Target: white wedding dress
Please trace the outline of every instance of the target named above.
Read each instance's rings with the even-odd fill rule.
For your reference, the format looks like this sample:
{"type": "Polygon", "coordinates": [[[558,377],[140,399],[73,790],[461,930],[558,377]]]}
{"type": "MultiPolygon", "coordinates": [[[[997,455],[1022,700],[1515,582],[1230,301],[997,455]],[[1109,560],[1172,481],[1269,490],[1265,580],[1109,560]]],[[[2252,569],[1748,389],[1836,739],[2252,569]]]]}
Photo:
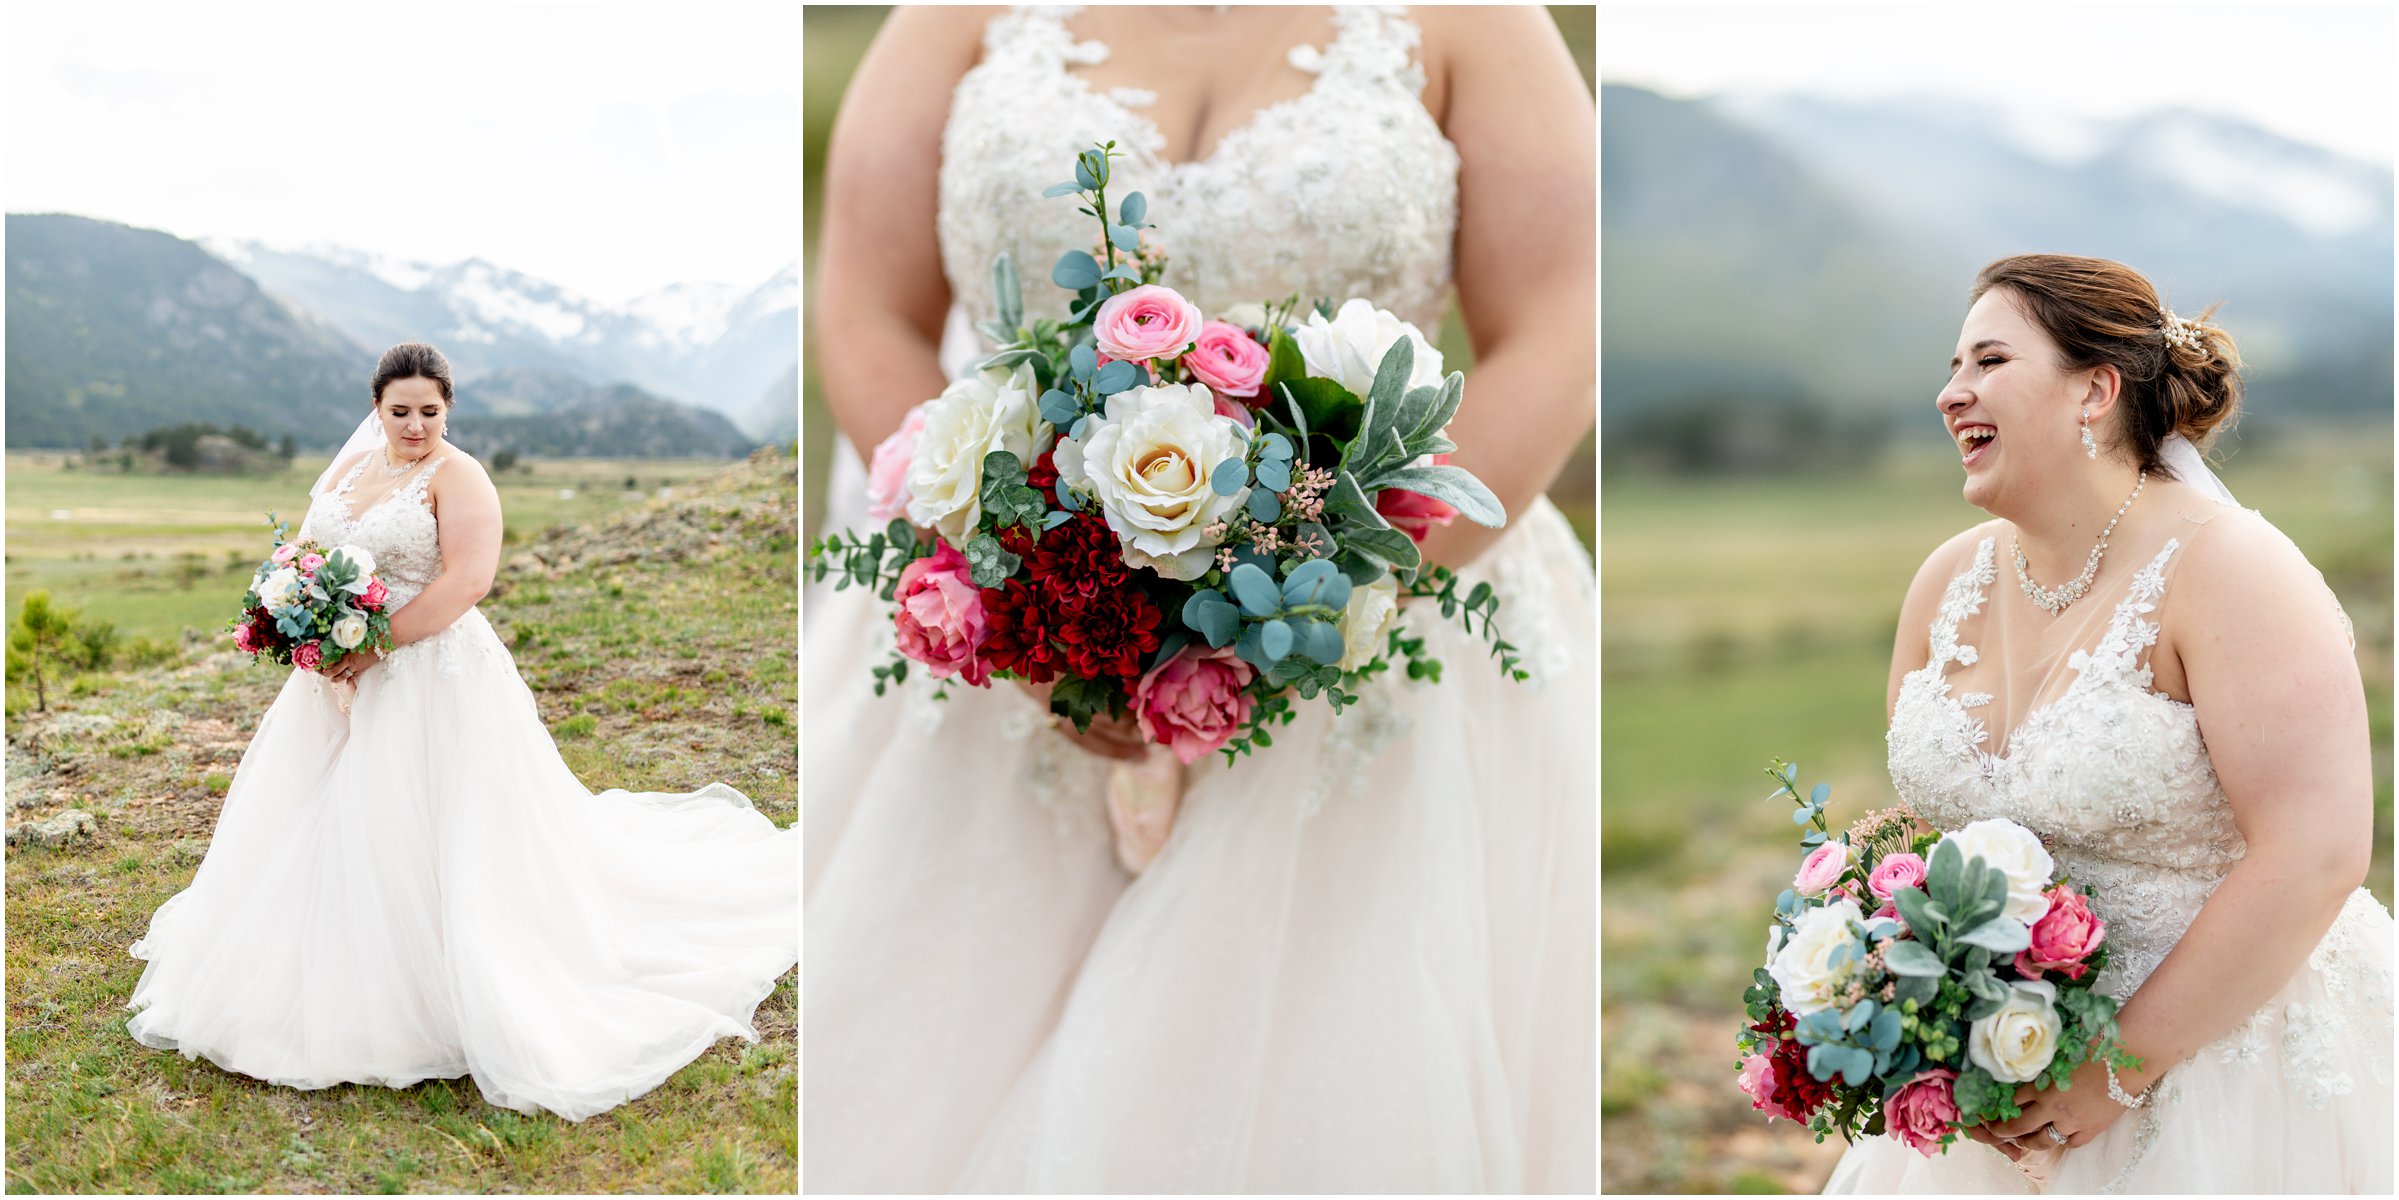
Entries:
{"type": "MultiPolygon", "coordinates": [[[[362,676],[346,715],[331,682],[295,669],[248,745],[196,879],[157,911],[132,954],[148,960],[130,1003],[136,1039],[275,1084],[311,1089],[352,1082],[395,1087],[470,1074],[490,1104],[580,1120],[647,1092],[722,1037],[756,1038],[751,1015],[797,958],[797,841],[721,783],[687,795],[588,792],[561,760],[509,654],[477,608],[437,634],[399,648],[362,676]]],[[[311,502],[300,538],[368,550],[398,612],[442,571],[437,525],[424,491],[444,462],[430,461],[386,500],[353,515],[346,495],[367,461],[311,502]]]]}
{"type": "MultiPolygon", "coordinates": [[[[2011,595],[1985,609],[2005,534],[1998,521],[1986,526],[1970,561],[1949,585],[1929,633],[1930,661],[1904,678],[1888,735],[1890,772],[1897,791],[1928,824],[1953,829],[1980,818],[2007,817],[2042,835],[2067,877],[2092,886],[2114,950],[2097,990],[2128,999],[2173,947],[2246,846],[2210,763],[2194,707],[2153,692],[2147,658],[2179,553],[2231,510],[2180,519],[2160,543],[2106,562],[2138,569],[2101,574],[2085,604],[2059,620],[2081,624],[2058,644],[2072,653],[2028,653],[2037,623],[2011,595]]],[[[1961,1193],[2391,1193],[2393,1187],[2392,917],[2368,892],[2355,891],[2298,973],[2251,1016],[2163,1076],[2146,1107],[2127,1113],[2083,1148],[2042,1153],[2043,1186],[1992,1148],[1965,1140],[1928,1159],[1884,1136],[1862,1141],[1844,1156],[1825,1190],[1890,1194],[1961,1193]]]]}
{"type": "MultiPolygon", "coordinates": [[[[816,1192],[1587,1192],[1595,1188],[1595,808],[1591,562],[1553,505],[1539,501],[1465,574],[1497,588],[1501,631],[1525,650],[1532,683],[1503,681],[1483,642],[1417,605],[1407,618],[1446,666],[1440,686],[1384,677],[1338,720],[1313,703],[1266,750],[1230,769],[1215,755],[1191,765],[1172,838],[1138,879],[1118,869],[1102,807],[1107,766],[1047,729],[1042,706],[1011,684],[933,696],[919,673],[894,695],[873,696],[868,673],[893,643],[887,606],[856,590],[813,587],[805,604],[805,1186],[816,1192]]],[[[991,260],[1008,250],[1026,279],[1025,311],[1063,315],[1067,294],[1047,284],[1048,265],[1098,232],[1071,201],[1040,197],[1083,147],[1113,138],[1123,150],[1110,196],[1141,190],[1171,259],[1167,281],[1209,312],[1265,298],[1364,296],[1434,331],[1449,287],[1458,157],[1421,104],[1415,27],[1393,10],[1341,9],[1332,45],[1292,51],[1314,88],[1258,114],[1199,162],[1166,165],[1138,94],[1095,92],[1065,69],[1107,53],[1070,35],[1058,10],[1021,10],[989,24],[983,61],[957,87],[945,135],[938,211],[943,258],[954,296],[948,369],[977,357],[968,328],[991,312],[991,260]]],[[[842,446],[829,491],[830,528],[867,527],[857,454],[842,446]]]]}

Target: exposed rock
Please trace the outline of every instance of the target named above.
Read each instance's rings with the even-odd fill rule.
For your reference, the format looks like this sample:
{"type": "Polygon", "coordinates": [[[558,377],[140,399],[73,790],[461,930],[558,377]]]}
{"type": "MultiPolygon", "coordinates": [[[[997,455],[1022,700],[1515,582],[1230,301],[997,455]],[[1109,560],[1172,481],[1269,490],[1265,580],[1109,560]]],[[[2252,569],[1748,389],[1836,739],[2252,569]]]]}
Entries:
{"type": "Polygon", "coordinates": [[[61,713],[51,717],[39,730],[40,737],[64,739],[78,737],[113,729],[117,723],[114,718],[99,714],[71,713],[61,713]]]}
{"type": "Polygon", "coordinates": [[[6,844],[14,846],[58,847],[97,830],[97,823],[91,814],[78,809],[69,809],[47,819],[9,827],[5,835],[6,844]]]}

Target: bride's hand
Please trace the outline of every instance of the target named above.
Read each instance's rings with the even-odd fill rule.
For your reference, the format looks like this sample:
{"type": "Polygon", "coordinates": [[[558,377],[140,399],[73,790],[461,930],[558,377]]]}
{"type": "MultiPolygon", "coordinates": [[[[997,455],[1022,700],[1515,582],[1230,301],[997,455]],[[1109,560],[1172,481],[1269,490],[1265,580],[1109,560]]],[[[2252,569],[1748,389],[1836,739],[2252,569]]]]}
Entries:
{"type": "MultiPolygon", "coordinates": [[[[1123,761],[1134,761],[1143,758],[1148,745],[1135,721],[1128,717],[1102,716],[1094,719],[1088,731],[1078,732],[1071,722],[1061,717],[1056,718],[1058,732],[1085,751],[1102,757],[1123,761]]],[[[1033,684],[1018,679],[1017,686],[1039,699],[1045,710],[1049,707],[1052,689],[1050,684],[1033,684]]]]}
{"type": "MultiPolygon", "coordinates": [[[[2013,1100],[2023,1112],[2019,1118],[1985,1127],[1988,1132],[2000,1138],[2014,1138],[2024,1150],[2052,1143],[2064,1149],[2079,1148],[2097,1137],[2129,1111],[2109,1096],[2105,1066],[2097,1060],[2083,1064],[2069,1078],[2069,1088],[2037,1090],[2028,1084],[2019,1087],[2013,1100]],[[2066,1139],[2059,1143],[2044,1130],[2052,1127],[2066,1139]]],[[[2126,1083],[2128,1090],[2139,1083],[2126,1083]]],[[[2011,1160],[2020,1156],[2011,1152],[2011,1160]]]]}
{"type": "Polygon", "coordinates": [[[356,685],[360,675],[380,661],[383,656],[382,650],[363,649],[347,653],[333,666],[322,669],[320,673],[330,680],[356,685]]]}

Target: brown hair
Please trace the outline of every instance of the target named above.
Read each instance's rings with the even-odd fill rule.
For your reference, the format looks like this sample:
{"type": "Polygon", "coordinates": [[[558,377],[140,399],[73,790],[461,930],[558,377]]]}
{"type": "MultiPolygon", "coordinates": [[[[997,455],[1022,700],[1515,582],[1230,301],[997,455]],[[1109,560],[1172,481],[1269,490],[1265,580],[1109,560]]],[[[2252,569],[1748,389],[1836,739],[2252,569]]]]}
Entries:
{"type": "Polygon", "coordinates": [[[392,347],[383,354],[374,375],[372,387],[374,402],[378,404],[389,383],[412,378],[430,379],[437,385],[445,403],[453,399],[453,384],[450,364],[438,349],[425,343],[404,343],[392,347]]]}
{"type": "Polygon", "coordinates": [[[1994,289],[2005,289],[2058,346],[2068,371],[2110,365],[2121,375],[2119,428],[2138,467],[2171,477],[2160,461],[2160,443],[2178,432],[2200,448],[2235,415],[2242,393],[2239,355],[2231,336],[2209,322],[2217,306],[2212,305],[2196,318],[2181,318],[2191,335],[2177,341],[2168,339],[2169,313],[2152,284],[2134,269],[2108,259],[2034,253],[2003,258],[1982,269],[1974,283],[1969,302],[1994,289]]]}

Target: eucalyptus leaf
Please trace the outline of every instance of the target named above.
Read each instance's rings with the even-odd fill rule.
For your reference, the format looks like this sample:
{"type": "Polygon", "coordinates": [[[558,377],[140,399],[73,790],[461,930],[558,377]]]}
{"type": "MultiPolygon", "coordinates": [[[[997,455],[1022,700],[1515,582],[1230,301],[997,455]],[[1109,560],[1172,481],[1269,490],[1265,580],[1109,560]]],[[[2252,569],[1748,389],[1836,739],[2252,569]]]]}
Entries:
{"type": "Polygon", "coordinates": [[[995,257],[993,269],[995,304],[999,324],[1012,331],[1022,323],[1021,287],[1010,255],[1003,251],[995,257]]]}
{"type": "Polygon", "coordinates": [[[2013,918],[2002,915],[1993,918],[1958,937],[1961,942],[1989,950],[1995,955],[2011,955],[2030,947],[2030,931],[2023,923],[2013,918]]]}
{"type": "Polygon", "coordinates": [[[1105,280],[1119,280],[1136,284],[1141,282],[1141,273],[1128,262],[1119,262],[1105,271],[1101,278],[1105,280]]]}
{"type": "Polygon", "coordinates": [[[1234,568],[1229,577],[1229,584],[1243,611],[1252,617],[1261,618],[1275,616],[1282,611],[1282,598],[1280,590],[1266,571],[1252,564],[1242,564],[1234,568]]]}
{"type": "Polygon", "coordinates": [[[1211,489],[1216,495],[1228,497],[1240,492],[1248,483],[1248,464],[1240,459],[1226,459],[1212,471],[1210,478],[1211,489]]]}
{"type": "Polygon", "coordinates": [[[1260,639],[1261,649],[1268,658],[1279,662],[1289,656],[1293,648],[1295,639],[1294,634],[1288,623],[1280,619],[1268,620],[1261,628],[1260,639]]]}
{"type": "Polygon", "coordinates": [[[1338,629],[1332,622],[1303,618],[1291,622],[1298,635],[1298,652],[1313,661],[1330,666],[1337,666],[1345,656],[1346,647],[1338,629]]]}
{"type": "Polygon", "coordinates": [[[1119,205],[1120,218],[1125,225],[1138,227],[1143,224],[1146,215],[1147,203],[1143,193],[1133,192],[1125,196],[1119,205]]]}
{"type": "Polygon", "coordinates": [[[1288,461],[1268,458],[1262,458],[1257,465],[1254,474],[1256,482],[1267,490],[1278,493],[1290,490],[1292,485],[1291,471],[1288,461]]]}
{"type": "Polygon", "coordinates": [[[1801,839],[1802,848],[1812,848],[1822,844],[1828,839],[1823,831],[1809,830],[1801,839]]]}
{"type": "Polygon", "coordinates": [[[1868,1044],[1879,1051],[1892,1051],[1898,1046],[1903,1030],[1902,1014],[1897,1009],[1885,1008],[1874,1016],[1868,1036],[1868,1044]]]}
{"type": "Polygon", "coordinates": [[[1884,963],[1893,974],[1905,977],[1939,978],[1947,973],[1947,968],[1938,956],[1922,942],[1913,940],[1900,940],[1884,951],[1884,963]]]}
{"type": "Polygon", "coordinates": [[[1089,380],[1097,369],[1097,358],[1095,349],[1088,343],[1074,345],[1069,354],[1070,373],[1078,380],[1089,380]]]}
{"type": "Polygon", "coordinates": [[[1302,563],[1287,573],[1280,588],[1287,604],[1313,603],[1313,596],[1331,580],[1339,577],[1331,561],[1319,559],[1302,563]]]}
{"type": "Polygon", "coordinates": [[[1236,655],[1261,672],[1271,672],[1276,664],[1275,660],[1265,654],[1262,645],[1259,625],[1246,625],[1235,642],[1236,655]]]}
{"type": "Polygon", "coordinates": [[[1278,520],[1282,511],[1282,504],[1276,492],[1268,488],[1261,487],[1251,490],[1246,500],[1246,511],[1252,519],[1262,524],[1271,524],[1278,520]]]}
{"type": "Polygon", "coordinates": [[[1093,385],[1095,391],[1104,396],[1127,390],[1143,380],[1143,373],[1140,367],[1129,361],[1118,360],[1112,361],[1098,369],[1093,385]]]}
{"type": "Polygon", "coordinates": [[[1199,604],[1196,609],[1186,606],[1185,624],[1203,637],[1212,648],[1221,648],[1234,640],[1242,625],[1239,610],[1229,603],[1217,598],[1199,604]]]}
{"type": "Polygon", "coordinates": [[[1092,152],[1085,152],[1077,156],[1075,167],[1076,181],[1080,190],[1089,191],[1097,190],[1101,185],[1101,179],[1092,164],[1092,152]]]}
{"type": "Polygon", "coordinates": [[[1082,512],[1084,503],[1079,493],[1072,487],[1062,481],[1055,486],[1056,497],[1062,508],[1071,513],[1082,512]]]}
{"type": "Polygon", "coordinates": [[[1041,528],[1045,531],[1053,530],[1070,520],[1074,514],[1068,511],[1051,511],[1044,520],[1041,528]]]}
{"type": "Polygon", "coordinates": [[[1076,291],[1093,286],[1100,281],[1102,274],[1099,264],[1089,253],[1081,250],[1069,250],[1062,255],[1053,269],[1052,280],[1060,287],[1076,291]]]}
{"type": "Polygon", "coordinates": [[[1292,442],[1281,433],[1269,432],[1259,439],[1259,452],[1262,460],[1278,460],[1287,464],[1291,460],[1294,450],[1292,442]]]}
{"type": "Polygon", "coordinates": [[[1108,237],[1110,242],[1119,252],[1127,254],[1137,254],[1139,250],[1139,231],[1132,226],[1123,224],[1113,224],[1108,226],[1108,237]]]}
{"type": "Polygon", "coordinates": [[[1074,193],[1085,190],[1083,185],[1078,181],[1063,182],[1051,185],[1044,190],[1043,194],[1044,198],[1053,198],[1074,193]]]}

